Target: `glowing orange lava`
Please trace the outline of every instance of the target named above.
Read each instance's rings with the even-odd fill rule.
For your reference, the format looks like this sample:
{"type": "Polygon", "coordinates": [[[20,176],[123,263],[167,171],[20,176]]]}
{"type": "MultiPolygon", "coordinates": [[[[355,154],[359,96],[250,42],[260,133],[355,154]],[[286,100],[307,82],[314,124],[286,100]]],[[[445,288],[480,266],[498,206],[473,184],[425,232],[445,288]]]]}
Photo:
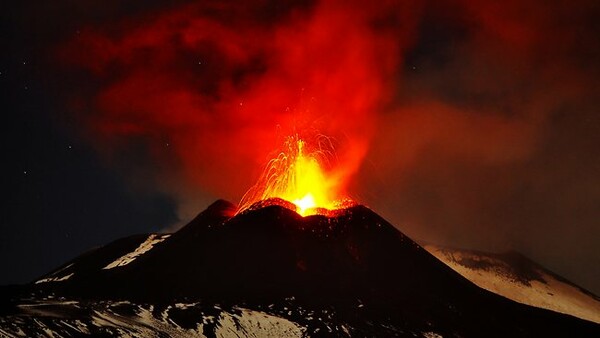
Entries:
{"type": "Polygon", "coordinates": [[[260,180],[244,197],[241,202],[242,210],[248,207],[253,203],[271,198],[279,198],[293,203],[296,207],[296,212],[303,216],[323,213],[323,209],[330,210],[336,209],[347,203],[348,199],[341,198],[337,179],[328,174],[323,168],[323,164],[327,162],[328,152],[320,148],[310,149],[305,141],[295,135],[287,138],[282,151],[273,159],[269,162],[260,180]]]}

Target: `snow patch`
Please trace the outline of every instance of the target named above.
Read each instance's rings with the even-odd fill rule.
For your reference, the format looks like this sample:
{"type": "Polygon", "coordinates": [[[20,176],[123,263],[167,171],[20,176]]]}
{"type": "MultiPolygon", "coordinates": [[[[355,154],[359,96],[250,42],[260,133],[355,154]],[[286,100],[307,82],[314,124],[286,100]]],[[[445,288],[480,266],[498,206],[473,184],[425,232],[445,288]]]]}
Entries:
{"type": "Polygon", "coordinates": [[[216,337],[226,338],[229,337],[266,337],[303,337],[306,329],[284,318],[277,317],[258,311],[253,311],[245,309],[241,309],[239,314],[222,313],[219,317],[218,327],[215,332],[216,337]]]}
{"type": "Polygon", "coordinates": [[[103,268],[104,269],[112,269],[112,268],[124,266],[133,262],[136,258],[152,249],[155,245],[167,239],[171,235],[162,235],[152,234],[133,251],[117,259],[103,268]]]}
{"type": "Polygon", "coordinates": [[[66,270],[70,268],[75,264],[73,263],[71,263],[66,266],[52,273],[51,276],[55,276],[66,270]]]}
{"type": "Polygon", "coordinates": [[[73,273],[60,277],[50,277],[42,279],[39,280],[34,283],[37,284],[49,282],[59,282],[67,280],[73,276],[75,274],[73,273]]]}

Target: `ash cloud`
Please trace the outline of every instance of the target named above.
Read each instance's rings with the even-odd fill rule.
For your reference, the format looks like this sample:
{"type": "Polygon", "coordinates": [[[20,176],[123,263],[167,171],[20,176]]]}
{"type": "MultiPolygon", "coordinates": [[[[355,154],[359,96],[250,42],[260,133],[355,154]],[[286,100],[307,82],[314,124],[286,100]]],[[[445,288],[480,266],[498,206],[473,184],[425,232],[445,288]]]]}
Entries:
{"type": "Polygon", "coordinates": [[[597,292],[600,288],[600,275],[594,267],[600,263],[596,238],[600,238],[600,210],[595,205],[600,198],[600,153],[600,122],[598,115],[599,28],[593,17],[598,14],[598,6],[589,2],[506,2],[491,4],[458,1],[432,4],[423,11],[417,41],[407,55],[395,105],[387,113],[379,115],[379,129],[359,177],[359,187],[368,202],[410,235],[428,241],[491,250],[515,249],[526,254],[597,292]]]}
{"type": "Polygon", "coordinates": [[[592,1],[505,1],[501,2],[445,1],[386,1],[368,5],[359,2],[299,1],[282,6],[270,1],[175,4],[166,9],[156,7],[115,20],[103,20],[83,29],[80,36],[59,47],[59,58],[82,67],[94,81],[93,90],[73,92],[72,108],[85,127],[85,134],[110,163],[126,174],[136,186],[168,192],[179,200],[181,219],[190,218],[213,198],[221,197],[236,201],[254,183],[270,153],[285,134],[297,130],[318,130],[335,138],[349,192],[410,235],[423,240],[489,250],[516,249],[598,293],[600,286],[598,242],[600,211],[595,204],[600,200],[600,123],[597,111],[600,85],[598,5],[592,1]]]}

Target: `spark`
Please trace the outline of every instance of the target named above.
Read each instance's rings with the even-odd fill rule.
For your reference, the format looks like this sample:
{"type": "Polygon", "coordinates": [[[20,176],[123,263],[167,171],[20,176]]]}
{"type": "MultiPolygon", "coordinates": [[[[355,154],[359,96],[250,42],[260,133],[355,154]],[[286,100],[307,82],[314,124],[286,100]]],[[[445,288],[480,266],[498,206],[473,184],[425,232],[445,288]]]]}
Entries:
{"type": "Polygon", "coordinates": [[[312,146],[296,134],[286,138],[283,148],[277,155],[269,161],[261,177],[256,185],[250,189],[242,199],[241,206],[242,211],[259,201],[278,198],[288,201],[294,204],[298,213],[303,216],[321,213],[325,210],[334,210],[347,203],[349,199],[341,197],[341,188],[337,178],[324,168],[331,165],[330,160],[333,156],[333,147],[330,140],[322,135],[317,138],[316,146],[312,146]]]}

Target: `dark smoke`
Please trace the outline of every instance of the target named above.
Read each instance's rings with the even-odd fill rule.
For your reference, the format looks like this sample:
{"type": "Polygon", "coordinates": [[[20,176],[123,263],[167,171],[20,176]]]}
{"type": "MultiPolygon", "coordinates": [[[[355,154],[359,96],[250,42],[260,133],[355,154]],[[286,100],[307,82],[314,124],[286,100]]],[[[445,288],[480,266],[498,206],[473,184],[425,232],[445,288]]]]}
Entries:
{"type": "Polygon", "coordinates": [[[600,265],[600,252],[598,248],[600,209],[596,206],[600,198],[600,121],[597,111],[599,96],[600,27],[594,18],[598,13],[598,5],[591,2],[528,2],[511,1],[498,4],[475,2],[438,3],[426,7],[419,25],[418,41],[405,57],[404,72],[397,94],[396,104],[385,114],[380,114],[377,133],[356,187],[363,192],[364,199],[410,234],[423,240],[491,250],[515,249],[525,253],[597,292],[600,288],[600,272],[593,267],[600,265]]]}

